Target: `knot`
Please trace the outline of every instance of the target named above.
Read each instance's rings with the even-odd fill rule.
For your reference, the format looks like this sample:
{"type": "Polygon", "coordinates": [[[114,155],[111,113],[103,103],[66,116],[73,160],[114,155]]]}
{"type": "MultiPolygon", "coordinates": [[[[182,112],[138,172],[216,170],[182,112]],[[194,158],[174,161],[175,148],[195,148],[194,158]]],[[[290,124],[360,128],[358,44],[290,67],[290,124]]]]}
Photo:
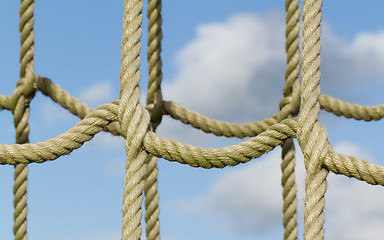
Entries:
{"type": "Polygon", "coordinates": [[[21,96],[25,97],[26,104],[28,105],[30,101],[34,98],[35,95],[37,90],[37,86],[36,82],[39,77],[39,76],[32,74],[26,74],[26,76],[21,78],[17,83],[17,87],[19,90],[17,91],[19,94],[18,98],[22,97],[21,96]]]}
{"type": "Polygon", "coordinates": [[[142,106],[138,101],[130,101],[134,99],[139,99],[134,97],[135,93],[134,92],[131,96],[123,97],[119,100],[118,119],[119,123],[121,127],[123,137],[129,142],[134,141],[140,141],[142,142],[146,133],[150,128],[150,120],[151,120],[149,112],[145,109],[142,106]]]}
{"type": "Polygon", "coordinates": [[[278,115],[277,120],[279,122],[285,119],[290,118],[297,116],[298,113],[300,108],[300,97],[298,94],[292,95],[294,94],[290,94],[290,95],[285,97],[281,100],[279,104],[280,112],[278,115]]]}
{"type": "Polygon", "coordinates": [[[277,120],[280,122],[281,121],[287,118],[291,118],[296,116],[299,112],[300,108],[300,85],[298,81],[287,81],[283,91],[284,97],[279,103],[280,113],[277,120]]]}
{"type": "Polygon", "coordinates": [[[330,151],[329,146],[330,146],[328,141],[326,128],[317,121],[316,121],[312,130],[310,133],[306,143],[302,142],[301,138],[298,138],[299,143],[302,147],[304,156],[305,166],[308,174],[313,174],[319,171],[323,168],[325,160],[330,151]]]}
{"type": "Polygon", "coordinates": [[[151,103],[147,104],[145,108],[149,112],[151,125],[153,130],[156,130],[157,126],[158,127],[162,120],[163,114],[163,102],[162,98],[158,99],[159,98],[155,98],[155,100],[151,103]]]}

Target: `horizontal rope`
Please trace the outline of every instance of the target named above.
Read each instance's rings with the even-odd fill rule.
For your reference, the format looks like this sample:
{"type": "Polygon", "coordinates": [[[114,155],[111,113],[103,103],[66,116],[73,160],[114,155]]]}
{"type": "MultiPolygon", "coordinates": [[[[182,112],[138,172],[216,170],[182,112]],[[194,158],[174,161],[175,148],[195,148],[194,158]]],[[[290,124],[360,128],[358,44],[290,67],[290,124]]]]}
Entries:
{"type": "MultiPolygon", "coordinates": [[[[164,112],[174,118],[201,130],[207,133],[212,133],[217,136],[236,137],[240,138],[256,136],[272,125],[277,122],[278,113],[262,121],[258,121],[251,123],[238,124],[215,120],[202,115],[175,102],[171,101],[163,101],[164,112]]],[[[338,116],[343,116],[347,118],[353,118],[357,120],[366,120],[364,121],[381,120],[384,116],[384,105],[370,106],[349,103],[327,95],[321,95],[319,101],[321,108],[338,116]]],[[[42,93],[50,98],[61,106],[82,119],[93,110],[78,99],[72,96],[58,85],[53,83],[50,79],[37,76],[37,87],[42,93]]],[[[12,110],[21,94],[21,89],[17,87],[11,96],[0,95],[0,110],[12,110]]],[[[113,123],[105,129],[114,135],[121,135],[120,127],[117,123],[113,123]]]]}
{"type": "Polygon", "coordinates": [[[215,120],[202,115],[194,111],[182,106],[175,102],[170,102],[164,101],[163,106],[165,113],[170,115],[173,119],[181,120],[183,123],[188,124],[207,133],[212,133],[217,136],[236,137],[240,138],[249,137],[253,137],[263,132],[268,128],[277,122],[277,115],[273,115],[273,116],[262,121],[258,121],[251,123],[240,124],[221,121],[215,120]]]}
{"type": "MultiPolygon", "coordinates": [[[[49,78],[42,77],[38,77],[37,82],[37,88],[45,95],[49,97],[58,104],[72,113],[82,119],[87,115],[94,110],[87,105],[83,103],[77,98],[72,96],[66,91],[61,88],[58,84],[54,84],[49,78]]],[[[117,122],[113,122],[107,126],[105,130],[115,135],[121,135],[121,128],[117,122]]]]}
{"type": "MultiPolygon", "coordinates": [[[[247,162],[251,159],[258,157],[265,153],[270,151],[276,146],[281,144],[284,139],[296,137],[297,119],[286,119],[279,123],[275,123],[264,132],[255,137],[241,143],[223,148],[207,149],[201,147],[184,144],[174,140],[169,140],[158,136],[151,131],[147,133],[144,139],[144,149],[155,156],[195,167],[212,168],[221,168],[247,162]]],[[[27,164],[32,162],[41,163],[49,160],[53,160],[63,155],[65,155],[82,146],[83,143],[90,140],[108,124],[117,121],[118,101],[117,100],[108,104],[104,104],[91,113],[65,133],[44,142],[29,144],[0,144],[0,164],[5,165],[27,164]]],[[[345,156],[330,150],[324,163],[324,167],[336,174],[340,174],[358,179],[374,185],[384,185],[384,167],[352,156],[345,156]]]]}
{"type": "Polygon", "coordinates": [[[117,116],[118,106],[115,101],[111,103],[102,105],[66,132],[44,142],[40,142],[32,144],[14,144],[8,145],[4,144],[0,144],[0,165],[9,164],[13,165],[23,163],[21,164],[26,164],[34,162],[41,163],[49,160],[53,160],[63,155],[67,155],[75,149],[79,148],[86,142],[90,140],[105,127],[109,123],[117,120],[117,116]]]}
{"type": "Polygon", "coordinates": [[[183,164],[187,164],[193,167],[212,168],[222,168],[226,166],[234,166],[238,164],[247,162],[253,158],[257,158],[263,154],[272,150],[277,146],[281,144],[285,139],[296,136],[297,121],[291,119],[287,119],[273,125],[264,132],[253,138],[238,144],[222,148],[218,148],[208,149],[181,143],[175,140],[170,140],[158,136],[152,132],[148,132],[144,140],[144,149],[153,155],[172,161],[176,161],[183,164]]]}
{"type": "Polygon", "coordinates": [[[349,103],[327,95],[321,95],[319,99],[320,104],[321,108],[329,112],[331,112],[338,116],[343,116],[347,118],[353,118],[357,120],[363,120],[367,121],[378,120],[382,119],[384,116],[384,105],[370,106],[366,106],[355,104],[349,103]]]}
{"type": "Polygon", "coordinates": [[[353,156],[346,156],[342,154],[337,153],[331,149],[325,159],[324,164],[326,168],[336,174],[340,174],[348,177],[352,177],[357,179],[368,183],[374,185],[380,185],[384,186],[384,167],[380,165],[365,160],[361,160],[353,156]]]}

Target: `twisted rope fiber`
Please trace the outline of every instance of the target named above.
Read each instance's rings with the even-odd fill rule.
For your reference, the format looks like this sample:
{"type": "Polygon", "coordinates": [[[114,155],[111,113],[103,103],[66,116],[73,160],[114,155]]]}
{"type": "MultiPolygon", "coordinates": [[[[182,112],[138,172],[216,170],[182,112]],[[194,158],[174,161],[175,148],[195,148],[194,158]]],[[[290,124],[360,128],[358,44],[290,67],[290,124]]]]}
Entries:
{"type": "MultiPolygon", "coordinates": [[[[39,90],[45,95],[49,97],[54,101],[64,108],[68,110],[68,111],[82,119],[86,117],[90,113],[94,110],[87,105],[81,102],[77,98],[72,96],[65,90],[61,89],[59,85],[55,84],[49,79],[36,76],[37,80],[36,79],[37,89],[39,90]]],[[[120,125],[116,122],[112,122],[105,127],[104,131],[107,131],[116,136],[121,136],[121,130],[120,125]]]]}
{"type": "MultiPolygon", "coordinates": [[[[114,101],[110,103],[102,105],[70,129],[67,132],[47,141],[31,144],[0,144],[0,164],[14,165],[18,164],[41,163],[50,160],[54,160],[63,155],[68,154],[81,146],[85,142],[90,140],[107,125],[112,122],[117,120],[118,106],[118,101],[114,101]]],[[[244,151],[244,146],[252,146],[254,149],[254,155],[248,151],[249,159],[260,156],[260,151],[264,151],[267,148],[262,144],[279,145],[273,140],[267,142],[269,138],[264,137],[270,135],[278,139],[283,140],[289,137],[296,137],[297,124],[296,119],[282,121],[274,125],[264,133],[254,138],[237,145],[226,147],[224,151],[230,149],[234,152],[228,156],[220,149],[205,149],[184,144],[179,143],[173,140],[171,146],[157,146],[161,144],[157,142],[167,140],[157,136],[152,132],[147,133],[144,140],[144,149],[148,149],[153,154],[171,161],[177,161],[184,164],[189,164],[196,167],[202,167],[208,164],[223,167],[223,159],[228,160],[233,155],[241,155],[244,151]],[[175,148],[186,149],[189,153],[180,154],[175,148]],[[197,163],[197,157],[203,157],[204,159],[197,163]],[[252,144],[253,141],[263,143],[261,144],[252,144]],[[282,134],[276,133],[276,131],[284,132],[282,134]],[[206,157],[212,155],[214,159],[206,157]],[[154,137],[155,142],[151,142],[154,137]],[[162,153],[167,151],[171,153],[162,153]]],[[[337,153],[330,149],[324,163],[325,167],[336,174],[340,174],[358,179],[374,185],[384,185],[384,167],[352,156],[346,156],[337,153]]]]}
{"type": "Polygon", "coordinates": [[[297,123],[295,119],[286,119],[279,123],[274,124],[264,132],[255,137],[236,145],[229,146],[222,148],[218,148],[208,149],[181,143],[175,140],[170,140],[158,136],[152,132],[148,132],[144,139],[144,149],[148,152],[156,156],[172,161],[176,161],[183,164],[187,164],[193,167],[212,168],[222,168],[228,166],[234,166],[240,163],[245,163],[249,161],[253,158],[257,158],[263,154],[272,150],[283,142],[287,138],[296,136],[296,127],[297,123]]]}
{"type": "MultiPolygon", "coordinates": [[[[299,4],[299,0],[294,0],[292,1],[286,0],[286,42],[287,62],[285,76],[285,84],[283,90],[284,97],[280,103],[280,109],[279,120],[296,116],[299,111],[300,103],[300,88],[299,79],[300,67],[299,34],[300,26],[299,19],[300,15],[299,4]]],[[[297,187],[295,181],[295,151],[293,139],[291,138],[284,141],[282,145],[282,164],[281,162],[282,177],[281,181],[283,188],[283,198],[284,202],[283,209],[283,223],[285,231],[284,236],[284,240],[296,240],[298,232],[297,221],[297,187]]]]}
{"type": "MultiPolygon", "coordinates": [[[[303,31],[303,54],[301,115],[298,120],[294,117],[298,112],[300,86],[296,78],[297,67],[294,63],[298,59],[295,40],[296,22],[291,19],[299,13],[294,1],[287,2],[287,31],[287,58],[286,83],[283,90],[284,98],[280,103],[281,112],[266,120],[249,124],[227,124],[225,128],[212,124],[199,128],[218,135],[229,135],[236,136],[247,133],[246,127],[250,128],[255,137],[237,145],[216,149],[207,149],[196,147],[159,137],[148,128],[160,123],[163,112],[194,126],[204,125],[203,121],[217,121],[202,116],[175,103],[163,101],[161,97],[160,82],[148,84],[154,93],[149,99],[147,107],[151,115],[142,108],[138,101],[140,92],[138,85],[140,78],[138,67],[140,63],[139,59],[142,15],[142,2],[132,1],[125,3],[122,49],[122,59],[120,100],[101,106],[94,111],[49,80],[35,75],[33,71],[33,1],[23,0],[20,12],[21,18],[20,25],[22,48],[20,54],[21,67],[19,80],[16,89],[11,96],[0,95],[0,109],[11,110],[14,114],[17,133],[17,143],[28,142],[29,125],[28,127],[29,105],[37,89],[83,120],[65,133],[41,143],[27,144],[0,145],[0,164],[9,164],[16,165],[53,160],[78,148],[100,131],[106,130],[116,135],[122,134],[126,139],[127,157],[127,173],[124,181],[123,230],[123,239],[139,239],[141,232],[141,206],[143,188],[146,193],[146,216],[147,226],[152,225],[147,232],[148,239],[159,239],[158,226],[158,211],[157,176],[156,156],[196,167],[206,168],[232,166],[246,162],[263,154],[282,144],[283,150],[282,169],[283,173],[284,223],[286,230],[284,239],[297,239],[296,216],[290,212],[296,212],[295,193],[295,185],[288,186],[294,179],[294,150],[291,138],[297,137],[304,154],[307,172],[306,181],[306,199],[304,239],[323,239],[324,205],[324,194],[326,190],[326,178],[328,171],[365,181],[370,184],[384,185],[384,167],[352,156],[345,156],[334,151],[328,139],[326,130],[317,120],[320,107],[337,115],[369,121],[381,119],[382,115],[382,105],[370,107],[347,103],[329,96],[320,95],[320,26],[322,1],[305,1],[303,13],[304,24],[303,31]],[[234,127],[244,128],[242,133],[235,133],[234,127]],[[160,112],[160,120],[155,116],[160,112]],[[148,155],[145,150],[154,155],[148,155]]],[[[27,239],[26,228],[26,193],[17,189],[15,193],[15,205],[19,206],[25,204],[15,222],[15,239],[27,239]],[[18,238],[20,231],[22,236],[18,238]]],[[[161,73],[160,44],[162,30],[156,29],[154,43],[149,42],[152,53],[148,57],[153,67],[149,74],[158,79],[161,73]]],[[[161,6],[157,0],[156,7],[150,3],[149,9],[156,12],[154,24],[158,28],[161,6]]],[[[15,179],[15,186],[26,189],[25,177],[15,179]]],[[[26,175],[25,170],[16,168],[15,175],[26,175]]]]}
{"type": "Polygon", "coordinates": [[[170,102],[164,101],[163,106],[165,114],[169,114],[173,119],[179,120],[186,124],[190,124],[190,125],[207,133],[212,133],[217,136],[236,137],[238,138],[253,137],[263,132],[269,127],[276,123],[278,115],[273,115],[273,116],[262,121],[258,121],[251,123],[239,124],[222,121],[211,119],[187,108],[177,103],[172,101],[170,102]]]}
{"type": "MultiPolygon", "coordinates": [[[[36,89],[34,85],[34,63],[33,59],[34,55],[34,32],[33,27],[34,19],[33,15],[34,7],[34,0],[21,0],[19,30],[21,34],[20,41],[21,46],[20,55],[20,79],[17,84],[17,88],[20,88],[22,93],[19,97],[13,111],[14,119],[14,123],[16,130],[16,143],[22,144],[29,142],[29,136],[30,128],[28,122],[30,110],[29,104],[35,94],[36,89]]],[[[28,165],[20,164],[15,166],[14,180],[15,180],[13,189],[14,197],[14,225],[13,229],[15,240],[27,240],[27,214],[28,210],[27,203],[27,185],[28,165]]]]}
{"type": "MultiPolygon", "coordinates": [[[[102,105],[65,133],[47,141],[31,144],[0,144],[0,164],[14,165],[18,164],[41,163],[50,160],[54,160],[63,155],[67,154],[80,147],[85,142],[90,140],[107,125],[117,120],[118,106],[118,101],[114,101],[110,103],[102,105]]],[[[222,167],[222,160],[227,158],[225,153],[220,154],[221,149],[205,149],[184,144],[179,143],[176,141],[169,141],[175,143],[169,146],[156,146],[162,143],[153,143],[151,139],[154,138],[156,142],[165,140],[151,132],[148,132],[145,137],[144,142],[144,149],[149,149],[151,153],[171,161],[176,161],[194,166],[204,166],[208,164],[196,163],[199,154],[205,156],[213,156],[216,152],[215,159],[204,159],[200,162],[211,162],[210,165],[217,165],[222,167]],[[174,144],[179,148],[191,150],[190,154],[184,153],[180,157],[176,157],[180,155],[175,148],[174,144]],[[169,156],[176,156],[174,159],[169,156]],[[171,153],[162,153],[167,151],[171,153]]],[[[345,156],[335,152],[329,147],[330,149],[323,166],[336,174],[340,174],[358,179],[374,185],[384,185],[384,167],[352,156],[345,156]]],[[[243,149],[242,145],[246,146],[253,141],[266,143],[264,136],[273,135],[277,138],[283,140],[289,137],[296,138],[296,119],[286,120],[273,126],[260,136],[237,145],[226,147],[233,150],[237,155],[243,149]],[[284,130],[277,130],[285,133],[281,135],[276,133],[276,129],[282,129],[284,130]],[[286,127],[280,124],[287,124],[289,129],[293,129],[288,131],[286,127]]],[[[256,153],[252,158],[258,157],[257,151],[262,151],[266,147],[262,145],[254,145],[256,153]]],[[[271,145],[276,144],[272,142],[271,145]]]]}
{"type": "Polygon", "coordinates": [[[320,105],[318,100],[321,93],[320,86],[320,41],[321,29],[320,24],[322,16],[321,12],[322,0],[305,0],[303,11],[303,56],[302,75],[301,98],[301,113],[299,117],[297,137],[302,151],[303,149],[305,165],[307,172],[305,180],[306,197],[305,198],[304,225],[304,240],[320,239],[324,239],[324,228],[323,230],[324,218],[325,195],[327,184],[326,179],[328,172],[325,168],[322,168],[325,157],[328,153],[327,131],[317,120],[320,109],[320,105]]]}
{"type": "MultiPolygon", "coordinates": [[[[161,41],[162,37],[161,24],[162,24],[161,11],[162,6],[160,0],[149,0],[148,3],[147,16],[149,20],[148,27],[148,48],[147,53],[149,77],[148,82],[147,104],[146,108],[149,109],[151,121],[152,130],[155,131],[158,125],[161,123],[163,114],[163,101],[161,89],[162,75],[162,63],[160,54],[161,52],[161,41]]],[[[158,186],[157,175],[158,177],[157,157],[149,154],[146,160],[147,164],[147,171],[145,177],[145,185],[144,189],[145,199],[144,205],[146,210],[145,214],[146,228],[146,235],[148,240],[160,240],[159,204],[159,195],[157,190],[158,186]]]]}
{"type": "MultiPolygon", "coordinates": [[[[285,113],[283,109],[280,113],[262,121],[243,124],[230,123],[208,118],[177,103],[172,101],[163,101],[163,109],[164,113],[169,115],[176,120],[181,120],[184,124],[189,124],[196,128],[200,129],[207,133],[212,133],[218,136],[235,137],[241,138],[248,137],[253,137],[262,132],[267,128],[277,122],[273,119],[283,119],[290,113],[285,113]]],[[[369,121],[382,119],[384,116],[384,105],[370,106],[359,105],[346,102],[327,95],[320,95],[319,102],[321,108],[338,116],[343,116],[347,118],[353,118],[357,120],[362,120],[369,121]]],[[[43,77],[38,77],[36,84],[38,89],[44,94],[75,115],[83,119],[92,109],[65,91],[61,89],[59,85],[52,83],[50,79],[43,77]]],[[[21,88],[16,88],[11,96],[5,96],[0,94],[0,110],[12,110],[21,94],[21,88]]],[[[114,135],[121,135],[120,125],[114,124],[105,130],[110,132],[114,135]]],[[[292,100],[285,98],[281,101],[281,105],[287,105],[284,101],[288,102],[292,100]]]]}
{"type": "Polygon", "coordinates": [[[103,128],[111,122],[116,121],[117,119],[118,108],[117,101],[107,104],[102,105],[96,109],[96,111],[92,112],[65,133],[61,134],[54,138],[41,142],[30,144],[14,144],[10,145],[4,144],[0,144],[0,164],[4,165],[5,164],[13,165],[20,164],[28,164],[33,162],[40,163],[50,160],[54,160],[63,155],[65,155],[82,146],[84,142],[91,140],[95,134],[99,133],[103,128]]]}
{"type": "Polygon", "coordinates": [[[343,116],[347,118],[353,118],[357,120],[363,120],[367,121],[378,120],[382,119],[384,116],[384,105],[370,106],[366,106],[355,104],[348,103],[332,97],[325,95],[321,95],[319,99],[320,104],[321,108],[329,112],[331,112],[338,116],[343,116]]]}
{"type": "Polygon", "coordinates": [[[144,179],[146,172],[146,159],[148,155],[142,148],[143,139],[149,127],[150,121],[150,117],[148,112],[142,108],[139,102],[140,92],[139,86],[140,78],[139,66],[140,64],[140,57],[139,55],[141,47],[140,40],[142,33],[141,29],[143,2],[138,0],[134,1],[124,0],[124,15],[121,64],[120,79],[120,99],[118,119],[121,127],[123,136],[126,138],[126,149],[127,153],[126,170],[124,181],[123,208],[122,240],[135,240],[139,239],[142,231],[141,223],[142,215],[142,211],[141,207],[143,199],[144,179]]]}

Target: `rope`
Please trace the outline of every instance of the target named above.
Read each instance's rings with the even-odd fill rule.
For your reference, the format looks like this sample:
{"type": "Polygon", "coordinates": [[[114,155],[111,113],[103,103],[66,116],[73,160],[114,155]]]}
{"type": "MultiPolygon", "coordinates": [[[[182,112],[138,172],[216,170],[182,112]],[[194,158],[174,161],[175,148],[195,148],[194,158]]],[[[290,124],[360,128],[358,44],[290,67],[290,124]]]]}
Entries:
{"type": "Polygon", "coordinates": [[[319,82],[320,82],[320,39],[321,31],[320,24],[322,16],[321,12],[322,0],[305,0],[303,11],[303,41],[302,74],[301,99],[301,113],[299,117],[298,124],[297,138],[304,155],[305,167],[307,172],[305,180],[305,188],[306,192],[304,218],[304,240],[320,239],[324,239],[324,231],[323,227],[324,219],[325,194],[327,185],[326,179],[328,172],[326,169],[322,168],[325,157],[328,153],[327,136],[326,130],[317,120],[320,109],[320,105],[318,100],[321,93],[319,82]]]}
{"type": "MultiPolygon", "coordinates": [[[[34,63],[33,59],[34,53],[34,32],[33,27],[34,19],[33,15],[34,5],[34,0],[22,0],[20,10],[20,19],[19,30],[21,33],[20,41],[21,45],[20,56],[20,79],[17,84],[17,88],[21,88],[21,93],[13,110],[14,119],[14,123],[16,130],[16,143],[21,144],[29,142],[29,134],[30,130],[28,122],[30,110],[29,105],[30,102],[34,96],[36,90],[34,80],[34,63]]],[[[27,214],[28,210],[27,203],[28,165],[20,164],[15,166],[14,180],[15,180],[13,189],[14,197],[14,224],[13,231],[15,236],[15,240],[27,240],[27,214]]]]}
{"type": "Polygon", "coordinates": [[[126,172],[124,180],[123,211],[122,240],[128,239],[133,240],[139,239],[142,231],[141,223],[142,215],[141,205],[143,200],[144,180],[147,168],[146,163],[146,159],[149,154],[142,149],[142,143],[145,135],[149,127],[150,119],[149,113],[142,108],[139,102],[140,92],[139,86],[140,78],[140,70],[139,72],[140,58],[139,54],[141,47],[140,40],[142,33],[141,29],[143,2],[138,0],[124,0],[124,15],[122,49],[120,79],[120,99],[118,119],[121,127],[123,136],[126,138],[126,149],[127,155],[126,168],[126,172]]]}
{"type": "MultiPolygon", "coordinates": [[[[148,3],[147,15],[149,20],[148,27],[148,48],[147,53],[149,76],[148,83],[147,104],[146,109],[150,111],[151,125],[154,132],[160,123],[161,123],[163,114],[163,101],[161,89],[162,75],[162,63],[160,54],[161,52],[161,43],[162,35],[161,26],[162,22],[161,13],[161,9],[162,5],[160,0],[149,0],[148,3]]],[[[158,172],[157,161],[157,157],[149,154],[146,160],[147,166],[147,171],[145,177],[145,189],[144,187],[145,201],[144,205],[146,209],[145,215],[146,227],[146,235],[148,240],[160,240],[159,203],[159,195],[157,189],[158,185],[157,178],[158,172]]]]}
{"type": "Polygon", "coordinates": [[[48,78],[34,74],[34,61],[33,0],[22,0],[20,11],[21,50],[20,55],[20,80],[11,96],[0,95],[0,110],[12,110],[16,132],[16,144],[0,144],[0,164],[15,165],[15,183],[14,188],[15,222],[14,227],[15,239],[27,239],[27,164],[54,160],[79,148],[101,131],[107,131],[115,135],[122,135],[126,140],[126,174],[124,179],[122,239],[140,239],[142,213],[143,191],[145,195],[145,214],[147,239],[160,239],[159,226],[159,195],[157,191],[157,157],[194,167],[211,168],[222,168],[248,162],[272,150],[278,145],[282,146],[282,161],[281,166],[284,204],[283,209],[284,214],[283,223],[285,228],[284,239],[297,239],[297,205],[295,175],[294,171],[295,163],[293,138],[297,138],[304,157],[306,171],[305,186],[304,239],[324,239],[324,210],[328,171],[367,182],[368,184],[384,186],[384,167],[352,156],[346,156],[335,152],[327,136],[327,130],[318,121],[318,115],[321,108],[338,116],[368,121],[381,119],[384,115],[384,105],[372,106],[364,106],[348,103],[327,95],[321,95],[320,82],[320,70],[321,0],[305,0],[303,11],[302,78],[301,87],[298,78],[300,67],[299,38],[299,15],[298,0],[287,0],[286,5],[286,41],[287,63],[283,92],[284,96],[280,103],[280,112],[264,120],[241,124],[224,122],[209,118],[171,101],[162,100],[161,87],[162,74],[161,69],[161,0],[149,0],[148,13],[149,22],[148,53],[149,71],[147,105],[145,110],[139,103],[140,92],[139,85],[140,45],[143,1],[139,0],[124,0],[123,32],[120,80],[120,99],[103,105],[94,110],[82,103],[48,78]],[[36,92],[40,91],[62,107],[82,119],[72,128],[54,138],[41,142],[30,144],[28,137],[30,129],[28,123],[30,103],[36,92]],[[213,149],[192,146],[158,136],[155,131],[161,120],[163,114],[168,114],[172,117],[203,131],[220,136],[244,138],[252,137],[236,145],[213,149]]]}
{"type": "Polygon", "coordinates": [[[347,118],[353,118],[357,120],[363,120],[367,121],[378,120],[382,119],[384,116],[384,105],[370,106],[364,106],[345,102],[327,95],[321,95],[319,99],[320,104],[322,109],[327,110],[325,111],[331,112],[338,116],[343,116],[347,118]]]}
{"type": "MultiPolygon", "coordinates": [[[[62,107],[68,110],[68,111],[82,119],[86,117],[90,112],[95,111],[75,97],[71,96],[66,90],[61,89],[59,85],[52,83],[51,79],[38,77],[36,81],[38,90],[39,90],[44,94],[49,97],[55,102],[59,104],[62,107]]],[[[121,135],[121,128],[117,122],[112,122],[102,130],[109,132],[114,135],[119,136],[121,135]]]]}
{"type": "Polygon", "coordinates": [[[193,167],[212,168],[222,168],[228,166],[234,166],[240,163],[245,163],[249,161],[253,158],[257,158],[263,154],[272,150],[283,142],[287,138],[296,136],[296,130],[297,122],[294,120],[288,119],[278,123],[274,124],[264,132],[255,137],[236,145],[229,146],[222,148],[218,148],[208,149],[181,143],[175,140],[170,140],[158,136],[152,132],[148,132],[144,139],[144,149],[153,155],[172,161],[176,161],[183,164],[187,164],[193,167]]]}
{"type": "Polygon", "coordinates": [[[170,115],[173,118],[181,121],[186,124],[190,124],[190,125],[207,133],[212,133],[217,136],[236,137],[238,138],[253,137],[263,132],[269,127],[276,123],[277,123],[277,115],[274,115],[262,121],[256,121],[252,123],[239,124],[222,121],[211,119],[196,112],[188,109],[173,101],[169,102],[164,101],[163,105],[165,113],[170,115]]]}
{"type": "Polygon", "coordinates": [[[94,135],[102,131],[105,126],[112,122],[117,120],[118,105],[114,101],[113,103],[101,105],[96,111],[92,112],[65,133],[59,135],[54,138],[41,142],[30,144],[13,144],[9,145],[5,144],[0,144],[0,164],[16,165],[17,164],[42,163],[51,160],[55,160],[61,156],[66,155],[79,148],[86,142],[92,139],[94,135]]]}
{"type": "MultiPolygon", "coordinates": [[[[285,76],[285,85],[283,89],[284,97],[280,103],[280,108],[279,121],[286,118],[292,118],[298,114],[300,105],[300,88],[299,79],[300,67],[299,36],[300,25],[299,21],[300,13],[298,0],[286,1],[286,38],[287,66],[285,76]]],[[[282,145],[282,159],[281,168],[282,172],[283,200],[284,200],[283,211],[284,215],[283,220],[284,230],[285,228],[284,237],[285,240],[296,240],[298,232],[297,221],[297,187],[295,181],[295,151],[294,144],[292,139],[286,139],[282,145]]]]}

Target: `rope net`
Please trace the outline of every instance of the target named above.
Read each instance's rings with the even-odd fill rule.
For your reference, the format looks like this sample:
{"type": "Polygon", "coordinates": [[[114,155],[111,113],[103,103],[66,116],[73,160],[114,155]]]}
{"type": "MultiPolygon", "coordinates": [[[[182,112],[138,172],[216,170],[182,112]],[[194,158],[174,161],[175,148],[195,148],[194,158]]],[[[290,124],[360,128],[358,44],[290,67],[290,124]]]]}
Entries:
{"type": "Polygon", "coordinates": [[[122,239],[137,240],[141,235],[142,203],[144,199],[146,228],[146,235],[149,240],[160,239],[159,226],[159,195],[157,191],[157,157],[200,168],[222,168],[248,162],[279,146],[283,147],[281,164],[284,206],[283,210],[284,240],[298,239],[296,186],[295,179],[295,150],[292,138],[296,138],[303,153],[306,171],[305,186],[304,240],[324,239],[324,218],[325,194],[327,187],[327,176],[329,172],[355,178],[373,185],[384,185],[384,167],[352,156],[345,156],[334,151],[327,137],[327,129],[318,122],[319,110],[323,109],[336,115],[365,121],[380,120],[384,115],[384,105],[370,107],[353,104],[321,94],[320,83],[321,12],[322,0],[305,0],[302,14],[303,22],[301,55],[299,47],[300,13],[299,0],[286,0],[286,43],[285,47],[287,55],[285,79],[285,84],[279,112],[264,120],[243,124],[228,123],[211,119],[174,102],[163,100],[161,91],[162,71],[162,63],[160,55],[162,34],[161,0],[148,0],[148,59],[149,71],[147,104],[144,108],[139,102],[140,93],[139,84],[141,76],[139,70],[141,45],[143,0],[124,0],[124,7],[119,99],[100,106],[94,111],[47,78],[34,73],[34,0],[21,0],[19,29],[21,33],[20,70],[20,80],[11,96],[0,95],[0,110],[8,110],[13,113],[16,132],[16,144],[0,144],[0,165],[15,165],[14,204],[14,234],[16,240],[27,239],[27,186],[28,164],[55,160],[79,148],[102,130],[126,138],[126,172],[124,180],[122,239]],[[66,132],[43,142],[29,143],[29,105],[38,90],[82,120],[66,132]],[[163,115],[168,115],[205,132],[220,136],[243,138],[252,137],[236,145],[213,149],[193,146],[159,136],[154,132],[161,122],[163,115]],[[301,84],[299,79],[301,73],[301,84]]]}

